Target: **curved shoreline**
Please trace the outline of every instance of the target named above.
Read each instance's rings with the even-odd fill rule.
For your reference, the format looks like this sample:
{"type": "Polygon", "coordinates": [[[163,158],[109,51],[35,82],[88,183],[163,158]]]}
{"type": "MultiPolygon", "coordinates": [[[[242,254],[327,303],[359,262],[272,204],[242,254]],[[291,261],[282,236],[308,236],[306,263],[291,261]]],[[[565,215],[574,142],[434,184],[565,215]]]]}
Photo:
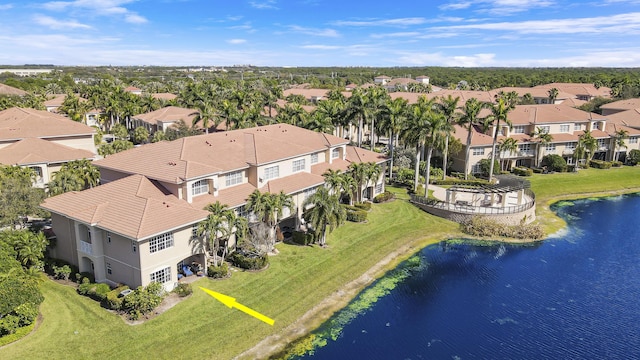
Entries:
{"type": "MultiPolygon", "coordinates": [[[[326,321],[336,312],[342,309],[351,301],[366,287],[382,276],[389,270],[395,267],[400,263],[427,246],[450,239],[457,238],[464,234],[451,234],[437,238],[422,238],[401,247],[386,256],[363,274],[356,279],[344,285],[337,291],[333,293],[309,310],[301,317],[277,334],[269,335],[251,348],[238,355],[233,359],[248,359],[265,358],[284,351],[287,345],[299,339],[313,331],[326,321]]],[[[554,203],[565,200],[576,200],[593,197],[605,197],[629,194],[640,193],[640,187],[610,191],[585,193],[567,194],[546,199],[542,208],[544,214],[536,215],[545,218],[545,213],[551,213],[553,218],[548,220],[562,221],[562,227],[556,231],[560,231],[567,226],[550,208],[554,203]]],[[[544,241],[554,234],[548,234],[545,239],[529,241],[518,239],[505,239],[492,241],[522,244],[544,241]]]]}

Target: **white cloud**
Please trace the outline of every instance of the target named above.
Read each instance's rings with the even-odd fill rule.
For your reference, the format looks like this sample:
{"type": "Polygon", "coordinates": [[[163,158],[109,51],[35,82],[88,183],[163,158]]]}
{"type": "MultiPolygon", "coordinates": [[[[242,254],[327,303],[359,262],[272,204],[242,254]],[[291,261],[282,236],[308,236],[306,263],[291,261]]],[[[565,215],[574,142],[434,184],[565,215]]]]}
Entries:
{"type": "Polygon", "coordinates": [[[304,45],[299,48],[305,49],[318,50],[338,50],[343,48],[342,46],[328,45],[304,45]]]}
{"type": "Polygon", "coordinates": [[[377,34],[372,34],[371,37],[374,38],[389,38],[408,37],[414,37],[422,35],[422,33],[418,32],[393,32],[395,33],[377,34]]]}
{"type": "Polygon", "coordinates": [[[382,19],[373,19],[354,21],[336,21],[331,24],[338,26],[353,26],[357,27],[376,26],[398,26],[402,27],[404,26],[419,25],[427,23],[427,19],[420,17],[413,17],[409,18],[382,19]]]}
{"type": "Polygon", "coordinates": [[[74,1],[53,1],[44,3],[42,7],[47,10],[54,11],[77,12],[85,16],[114,16],[116,15],[123,16],[126,22],[137,24],[141,24],[149,21],[146,18],[121,6],[137,1],[135,0],[76,0],[74,1]]]}
{"type": "Polygon", "coordinates": [[[13,8],[13,5],[11,4],[0,4],[0,11],[4,10],[8,10],[13,8]]]}
{"type": "Polygon", "coordinates": [[[325,29],[309,28],[296,25],[291,25],[287,28],[293,32],[300,33],[308,35],[326,37],[339,37],[340,35],[336,30],[332,29],[325,29]]]}
{"type": "Polygon", "coordinates": [[[146,23],[149,21],[147,19],[139,15],[132,13],[125,15],[125,21],[129,23],[137,24],[141,24],[146,23]]]}
{"type": "Polygon", "coordinates": [[[575,34],[580,33],[587,34],[610,33],[623,33],[627,34],[640,32],[640,13],[629,13],[603,17],[564,19],[533,20],[517,22],[502,22],[447,26],[449,27],[435,27],[434,30],[486,30],[514,32],[524,34],[575,34]]]}
{"type": "Polygon", "coordinates": [[[470,7],[472,3],[467,1],[465,2],[460,2],[452,3],[441,5],[440,4],[439,9],[444,10],[457,10],[466,9],[470,7]]]}
{"type": "Polygon", "coordinates": [[[245,39],[231,39],[227,40],[227,43],[232,44],[242,44],[247,42],[247,40],[245,39]]]}
{"type": "Polygon", "coordinates": [[[250,1],[249,3],[253,8],[258,9],[278,9],[276,6],[276,1],[274,0],[267,0],[265,1],[260,2],[254,1],[250,1]]]}
{"type": "Polygon", "coordinates": [[[48,16],[40,15],[34,15],[33,20],[36,24],[48,27],[52,29],[91,29],[92,27],[88,25],[80,23],[74,20],[58,20],[48,16]]]}

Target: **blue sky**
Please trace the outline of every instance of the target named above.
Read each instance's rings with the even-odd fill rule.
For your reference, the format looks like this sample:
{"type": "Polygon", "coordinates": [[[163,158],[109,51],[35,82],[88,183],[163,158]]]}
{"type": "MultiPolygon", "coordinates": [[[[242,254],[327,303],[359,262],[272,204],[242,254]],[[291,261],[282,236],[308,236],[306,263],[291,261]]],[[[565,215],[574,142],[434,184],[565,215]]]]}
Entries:
{"type": "Polygon", "coordinates": [[[110,65],[227,66],[237,64],[269,66],[458,66],[467,67],[490,66],[558,67],[592,66],[613,67],[640,67],[640,0],[453,0],[447,1],[257,0],[94,0],[50,1],[17,0],[13,2],[0,2],[0,64],[42,63],[60,65],[110,65]]]}

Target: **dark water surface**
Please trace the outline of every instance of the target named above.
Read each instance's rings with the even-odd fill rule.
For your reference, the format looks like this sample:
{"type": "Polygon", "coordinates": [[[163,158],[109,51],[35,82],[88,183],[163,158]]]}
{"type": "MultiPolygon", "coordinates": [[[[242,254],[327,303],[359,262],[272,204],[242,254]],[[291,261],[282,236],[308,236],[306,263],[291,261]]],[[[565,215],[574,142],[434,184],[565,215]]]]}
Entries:
{"type": "Polygon", "coordinates": [[[491,245],[487,246],[450,242],[427,247],[409,265],[405,264],[369,288],[369,294],[351,303],[358,309],[345,309],[316,332],[315,342],[327,345],[318,347],[308,356],[314,359],[640,359],[640,195],[631,195],[598,200],[586,200],[560,204],[556,210],[570,223],[566,233],[534,246],[491,245]],[[393,290],[376,298],[380,283],[391,280],[393,290]]]}

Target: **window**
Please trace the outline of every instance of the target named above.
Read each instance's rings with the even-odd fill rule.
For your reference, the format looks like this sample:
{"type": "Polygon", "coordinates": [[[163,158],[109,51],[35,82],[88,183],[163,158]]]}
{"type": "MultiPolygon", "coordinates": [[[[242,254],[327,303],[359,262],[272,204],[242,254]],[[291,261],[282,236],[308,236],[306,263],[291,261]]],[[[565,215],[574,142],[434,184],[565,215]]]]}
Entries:
{"type": "Polygon", "coordinates": [[[248,218],[249,213],[247,211],[245,206],[241,206],[235,209],[235,211],[237,216],[240,217],[248,218]]]}
{"type": "Polygon", "coordinates": [[[156,236],[150,239],[149,244],[150,253],[153,253],[173,246],[173,233],[167,233],[160,235],[156,236]]]}
{"type": "Polygon", "coordinates": [[[154,272],[150,274],[150,281],[152,282],[165,283],[171,281],[171,272],[170,267],[168,267],[161,270],[154,272]]]}
{"type": "Polygon", "coordinates": [[[110,232],[106,232],[106,236],[108,244],[109,243],[111,243],[111,236],[110,232]]]}
{"type": "Polygon", "coordinates": [[[198,238],[198,234],[199,226],[198,224],[194,224],[192,227],[191,234],[191,238],[194,239],[198,238]]]}
{"type": "Polygon", "coordinates": [[[538,127],[538,128],[541,133],[549,134],[550,130],[550,126],[542,126],[538,127]]]}
{"type": "Polygon", "coordinates": [[[631,144],[637,144],[638,142],[638,137],[629,137],[628,141],[630,145],[631,144]]]}
{"type": "Polygon", "coordinates": [[[112,274],[112,270],[111,265],[110,263],[106,263],[107,274],[111,275],[112,274]]]}
{"type": "Polygon", "coordinates": [[[137,252],[137,243],[136,241],[132,241],[131,244],[132,248],[132,252],[135,252],[133,253],[137,252]]]}
{"type": "Polygon", "coordinates": [[[574,124],[574,131],[580,131],[582,128],[581,124],[576,124],[578,123],[574,124]]]}
{"type": "Polygon", "coordinates": [[[379,194],[382,193],[383,189],[383,183],[381,182],[377,184],[376,185],[375,190],[375,194],[379,194]]]}
{"type": "Polygon", "coordinates": [[[311,196],[316,193],[317,189],[318,188],[309,188],[311,189],[306,189],[303,194],[304,200],[305,200],[311,196]]]}
{"type": "Polygon", "coordinates": [[[311,154],[311,164],[315,164],[318,163],[319,159],[319,157],[317,153],[313,153],[315,154],[311,154]]]}
{"type": "Polygon", "coordinates": [[[522,144],[518,145],[518,149],[520,152],[524,152],[527,153],[531,151],[531,144],[527,144],[522,144]]]}
{"type": "Polygon", "coordinates": [[[607,143],[607,139],[599,139],[597,140],[598,146],[599,148],[603,148],[606,147],[607,143]]]}
{"type": "Polygon", "coordinates": [[[564,133],[568,133],[570,130],[570,126],[568,125],[561,125],[560,128],[560,132],[564,133]]]}
{"type": "Polygon", "coordinates": [[[335,159],[340,157],[340,149],[338,148],[333,148],[331,152],[331,159],[335,159]]]}
{"type": "Polygon", "coordinates": [[[574,150],[576,147],[577,143],[575,142],[568,142],[565,144],[565,148],[568,150],[574,150]]]}
{"type": "Polygon", "coordinates": [[[481,171],[480,164],[474,164],[472,167],[472,172],[473,174],[480,173],[481,171]]]}
{"type": "Polygon", "coordinates": [[[208,193],[209,189],[209,187],[208,180],[205,179],[194,182],[192,185],[192,195],[194,196],[202,194],[208,193]]]}
{"type": "Polygon", "coordinates": [[[592,127],[595,131],[595,129],[599,130],[603,130],[601,128],[601,123],[597,122],[594,122],[592,127]]]}
{"type": "Polygon", "coordinates": [[[292,164],[292,172],[296,172],[305,170],[305,159],[300,159],[298,160],[294,160],[292,164]]]}
{"type": "Polygon", "coordinates": [[[483,148],[473,148],[473,155],[475,156],[480,155],[484,155],[485,153],[485,149],[483,148]]]}
{"type": "Polygon", "coordinates": [[[521,125],[518,125],[513,127],[513,133],[516,134],[523,134],[525,131],[525,126],[521,125]]]}
{"type": "Polygon", "coordinates": [[[279,177],[279,166],[276,165],[276,166],[269,167],[264,169],[264,181],[279,177]]]}
{"type": "Polygon", "coordinates": [[[545,152],[549,153],[551,152],[555,152],[556,148],[556,144],[546,144],[545,151],[545,152]]]}
{"type": "Polygon", "coordinates": [[[33,172],[35,174],[36,178],[42,178],[43,174],[42,172],[42,168],[38,166],[32,166],[34,167],[29,167],[33,172]]]}
{"type": "Polygon", "coordinates": [[[243,172],[242,170],[240,171],[232,172],[227,174],[225,178],[225,184],[227,187],[230,186],[242,183],[243,181],[243,172]]]}

